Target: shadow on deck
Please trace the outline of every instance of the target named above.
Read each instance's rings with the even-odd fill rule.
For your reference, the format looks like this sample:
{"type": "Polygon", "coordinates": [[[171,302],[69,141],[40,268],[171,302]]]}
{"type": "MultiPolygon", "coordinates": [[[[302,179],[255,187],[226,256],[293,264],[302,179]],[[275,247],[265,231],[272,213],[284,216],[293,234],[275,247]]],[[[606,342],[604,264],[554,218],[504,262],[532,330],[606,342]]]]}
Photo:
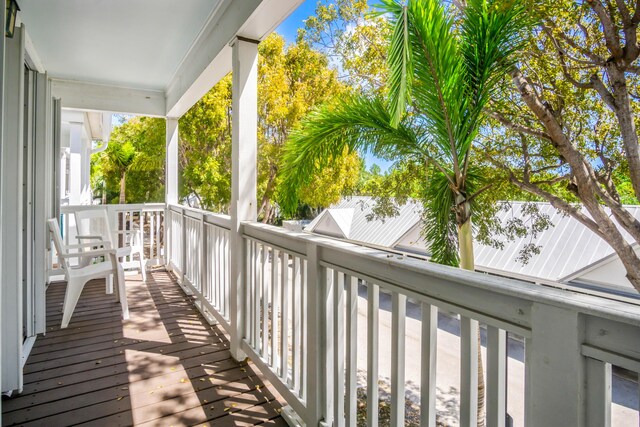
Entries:
{"type": "Polygon", "coordinates": [[[65,284],[52,284],[47,291],[47,334],[38,338],[25,367],[23,394],[2,401],[2,421],[4,425],[35,425],[62,426],[79,424],[108,426],[187,425],[239,426],[258,425],[286,426],[279,414],[282,403],[251,365],[234,361],[228,352],[229,342],[218,326],[209,326],[169,273],[163,270],[149,272],[146,284],[137,276],[127,277],[127,292],[131,315],[129,320],[122,321],[120,307],[113,295],[105,295],[104,281],[93,281],[86,285],[68,328],[64,330],[59,329],[65,284]]]}

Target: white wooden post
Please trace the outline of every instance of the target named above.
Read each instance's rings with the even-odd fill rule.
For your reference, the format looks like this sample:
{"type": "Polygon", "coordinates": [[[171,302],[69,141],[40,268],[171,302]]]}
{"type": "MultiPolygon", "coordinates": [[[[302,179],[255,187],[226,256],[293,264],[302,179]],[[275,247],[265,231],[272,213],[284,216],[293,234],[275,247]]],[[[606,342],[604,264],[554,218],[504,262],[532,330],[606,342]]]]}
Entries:
{"type": "Polygon", "coordinates": [[[581,352],[581,344],[584,328],[578,312],[541,304],[533,304],[531,312],[531,325],[532,337],[525,342],[526,359],[525,368],[525,424],[532,427],[555,426],[581,426],[585,424],[585,381],[586,361],[581,352]]]}
{"type": "Polygon", "coordinates": [[[245,263],[245,247],[242,236],[241,221],[255,221],[257,217],[257,106],[258,41],[236,37],[232,42],[232,183],[230,245],[230,300],[229,315],[231,323],[230,337],[232,357],[239,361],[246,357],[240,348],[244,329],[246,272],[245,263]]]}
{"type": "Polygon", "coordinates": [[[165,263],[168,267],[171,260],[171,255],[172,245],[175,244],[175,236],[172,236],[171,213],[167,205],[178,203],[178,119],[166,117],[166,141],[165,164],[165,206],[164,223],[165,245],[164,251],[165,253],[165,263]]]}
{"type": "Polygon", "coordinates": [[[178,204],[178,118],[166,118],[166,149],[165,172],[165,204],[178,204]]]}
{"type": "Polygon", "coordinates": [[[307,412],[305,421],[307,426],[328,426],[327,419],[331,412],[327,386],[327,382],[331,376],[327,363],[331,360],[331,354],[326,335],[326,312],[328,291],[326,272],[321,266],[319,260],[319,249],[316,244],[310,243],[307,246],[307,275],[306,286],[302,283],[303,292],[306,292],[306,304],[302,303],[306,312],[307,328],[304,335],[303,353],[306,378],[303,385],[306,389],[304,395],[307,405],[307,412]]]}
{"type": "Polygon", "coordinates": [[[47,269],[50,265],[47,253],[48,249],[49,233],[45,221],[53,216],[52,198],[55,194],[51,185],[53,178],[54,170],[53,163],[58,156],[54,154],[51,122],[52,110],[50,87],[46,73],[38,73],[36,78],[37,86],[35,113],[36,120],[35,127],[35,144],[34,209],[34,296],[34,319],[35,333],[44,333],[46,328],[46,295],[47,269]]]}
{"type": "MultiPolygon", "coordinates": [[[[2,161],[5,157],[4,152],[4,126],[5,122],[4,117],[4,96],[5,92],[4,87],[5,65],[5,37],[1,37],[0,44],[0,224],[4,224],[3,209],[3,189],[5,178],[3,177],[5,169],[2,161]]],[[[3,234],[0,228],[0,267],[4,264],[3,255],[3,249],[4,241],[3,234]]],[[[0,291],[0,321],[3,317],[3,310],[2,306],[3,302],[2,295],[0,291]]],[[[2,8],[0,15],[2,18],[2,22],[6,22],[6,9],[2,8]]],[[[3,341],[3,337],[2,328],[0,328],[0,346],[3,341]]],[[[3,382],[2,373],[3,369],[0,369],[0,387],[3,382]]],[[[3,366],[2,352],[0,350],[0,367],[3,366]]],[[[2,412],[2,404],[0,398],[0,415],[2,412]]],[[[1,422],[1,414],[0,419],[1,422]]]]}
{"type": "Polygon", "coordinates": [[[69,205],[81,205],[82,181],[82,171],[83,149],[82,132],[83,122],[70,122],[69,144],[70,150],[69,195],[69,205]]]}
{"type": "Polygon", "coordinates": [[[2,158],[2,196],[1,205],[2,211],[1,234],[3,239],[2,262],[1,268],[2,316],[0,323],[2,327],[2,391],[20,390],[22,386],[22,365],[21,361],[23,336],[22,323],[22,280],[23,266],[22,251],[23,201],[23,153],[24,41],[22,29],[16,27],[13,39],[6,39],[4,85],[3,147],[2,158]]]}

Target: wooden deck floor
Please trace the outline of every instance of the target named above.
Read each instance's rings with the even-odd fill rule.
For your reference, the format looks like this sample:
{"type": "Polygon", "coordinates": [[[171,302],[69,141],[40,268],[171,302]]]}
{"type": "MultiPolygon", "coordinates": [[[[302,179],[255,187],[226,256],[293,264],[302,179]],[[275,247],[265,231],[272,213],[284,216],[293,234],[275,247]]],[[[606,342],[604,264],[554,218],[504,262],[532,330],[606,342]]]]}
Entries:
{"type": "Polygon", "coordinates": [[[72,425],[121,426],[135,425],[148,426],[209,425],[213,426],[286,425],[279,415],[281,404],[270,388],[257,374],[252,365],[239,364],[230,357],[228,340],[218,327],[209,325],[192,305],[190,300],[166,271],[149,272],[147,283],[142,283],[138,276],[127,277],[127,291],[131,314],[129,321],[122,321],[120,307],[113,295],[105,295],[104,281],[93,281],[86,286],[68,328],[60,331],[61,311],[65,284],[51,285],[47,293],[47,335],[38,338],[25,367],[25,386],[22,394],[2,401],[2,421],[4,425],[68,426],[72,425]]]}

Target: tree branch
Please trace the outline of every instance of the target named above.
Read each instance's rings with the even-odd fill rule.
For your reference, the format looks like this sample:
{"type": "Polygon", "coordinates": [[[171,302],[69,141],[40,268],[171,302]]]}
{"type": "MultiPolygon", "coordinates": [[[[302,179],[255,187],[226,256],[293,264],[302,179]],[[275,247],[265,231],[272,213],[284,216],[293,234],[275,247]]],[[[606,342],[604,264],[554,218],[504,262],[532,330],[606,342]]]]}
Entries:
{"type": "Polygon", "coordinates": [[[524,133],[532,136],[550,141],[551,139],[547,133],[540,131],[534,129],[526,126],[514,123],[499,112],[489,112],[489,116],[495,119],[508,128],[515,131],[524,133]]]}
{"type": "Polygon", "coordinates": [[[602,4],[599,0],[587,0],[587,2],[595,12],[601,22],[606,44],[609,50],[615,58],[622,58],[624,54],[623,50],[620,45],[619,36],[614,23],[602,4]]]}

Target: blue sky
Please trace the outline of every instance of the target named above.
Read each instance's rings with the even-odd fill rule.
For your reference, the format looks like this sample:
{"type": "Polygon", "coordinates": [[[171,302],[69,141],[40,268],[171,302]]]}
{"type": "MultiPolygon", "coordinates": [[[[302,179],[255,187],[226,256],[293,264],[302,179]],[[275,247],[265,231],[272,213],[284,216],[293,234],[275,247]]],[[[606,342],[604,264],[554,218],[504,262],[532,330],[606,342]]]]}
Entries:
{"type": "MultiPolygon", "coordinates": [[[[289,43],[295,42],[298,28],[304,27],[304,20],[314,14],[317,0],[305,0],[276,30],[276,32],[284,36],[285,40],[289,43]]],[[[369,153],[365,154],[365,164],[368,170],[373,164],[377,164],[384,171],[388,170],[392,163],[376,157],[369,153]]]]}

